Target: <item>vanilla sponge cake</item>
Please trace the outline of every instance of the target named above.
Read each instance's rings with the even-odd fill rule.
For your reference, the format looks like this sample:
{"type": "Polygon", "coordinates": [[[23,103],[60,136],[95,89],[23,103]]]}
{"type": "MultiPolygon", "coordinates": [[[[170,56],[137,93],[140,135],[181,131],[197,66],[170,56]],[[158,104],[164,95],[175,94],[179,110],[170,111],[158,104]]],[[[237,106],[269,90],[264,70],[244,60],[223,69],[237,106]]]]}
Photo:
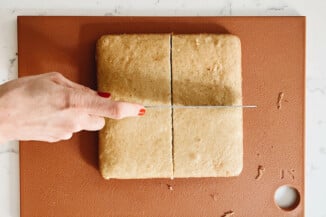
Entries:
{"type": "Polygon", "coordinates": [[[239,175],[242,169],[243,147],[242,141],[243,137],[242,132],[242,109],[238,108],[228,109],[229,108],[217,109],[182,109],[178,108],[173,110],[174,140],[174,177],[178,178],[183,177],[226,177],[239,175]]]}
{"type": "Polygon", "coordinates": [[[98,84],[98,88],[103,91],[109,91],[114,100],[128,101],[140,103],[146,105],[154,105],[171,104],[170,47],[170,34],[150,34],[136,35],[125,34],[123,35],[110,35],[102,36],[98,41],[96,54],[97,62],[98,84]]]}
{"type": "MultiPolygon", "coordinates": [[[[170,34],[144,34],[142,35],[109,35],[103,36],[98,40],[96,53],[97,63],[98,89],[102,91],[110,92],[113,100],[119,100],[140,103],[146,105],[171,105],[170,34]]],[[[107,179],[112,178],[129,179],[163,177],[171,178],[173,174],[172,155],[172,124],[171,109],[155,110],[147,109],[145,116],[118,120],[106,119],[106,126],[100,131],[99,138],[99,158],[100,170],[103,177],[107,179]]]]}
{"type": "Polygon", "coordinates": [[[171,116],[171,112],[168,110],[160,110],[156,111],[148,110],[145,116],[137,118],[131,118],[119,120],[113,120],[107,119],[105,127],[100,131],[99,138],[99,152],[100,168],[102,176],[107,179],[112,178],[127,179],[150,178],[172,178],[172,167],[171,116]]]}
{"type": "MultiPolygon", "coordinates": [[[[236,36],[230,35],[198,34],[200,35],[174,35],[172,39],[172,82],[173,104],[180,105],[242,105],[241,71],[241,48],[240,41],[236,36]]],[[[223,177],[239,175],[242,169],[243,153],[243,141],[242,108],[204,109],[187,109],[175,108],[173,111],[174,177],[223,177]]]]}
{"type": "Polygon", "coordinates": [[[178,105],[241,105],[242,101],[241,54],[241,45],[238,37],[230,35],[202,34],[173,35],[172,40],[172,62],[173,104],[178,105]]]}
{"type": "MultiPolygon", "coordinates": [[[[111,92],[113,100],[120,100],[141,103],[145,105],[171,105],[171,101],[176,105],[242,105],[241,76],[241,48],[240,41],[236,36],[208,34],[186,35],[153,34],[145,35],[140,35],[109,35],[101,37],[97,44],[97,55],[98,87],[100,91],[111,92]]],[[[173,177],[207,177],[234,176],[239,174],[242,169],[243,147],[242,108],[200,109],[169,108],[155,109],[148,108],[145,117],[117,120],[106,119],[106,125],[99,133],[99,153],[100,169],[104,178],[119,178],[123,179],[173,177]]]]}

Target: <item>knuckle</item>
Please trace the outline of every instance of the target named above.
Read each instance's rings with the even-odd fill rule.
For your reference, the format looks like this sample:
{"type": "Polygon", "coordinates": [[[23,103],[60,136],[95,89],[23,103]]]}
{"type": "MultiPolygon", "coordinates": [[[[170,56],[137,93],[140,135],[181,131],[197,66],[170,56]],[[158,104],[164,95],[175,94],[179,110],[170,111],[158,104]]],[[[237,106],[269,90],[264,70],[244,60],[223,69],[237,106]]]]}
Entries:
{"type": "Polygon", "coordinates": [[[104,118],[100,118],[99,123],[98,122],[99,129],[102,129],[105,125],[105,119],[104,118]]]}
{"type": "Polygon", "coordinates": [[[105,125],[105,119],[103,118],[97,118],[94,122],[93,128],[95,129],[93,130],[98,130],[102,129],[105,125]]]}
{"type": "Polygon", "coordinates": [[[78,108],[78,102],[83,99],[77,94],[73,92],[68,89],[65,89],[62,94],[63,103],[63,107],[66,109],[74,109],[78,108]]]}
{"type": "Polygon", "coordinates": [[[70,91],[63,91],[63,104],[64,108],[69,109],[73,107],[72,99],[71,99],[72,97],[70,91]]]}
{"type": "Polygon", "coordinates": [[[112,116],[117,119],[122,119],[123,117],[123,105],[121,104],[116,104],[112,107],[111,112],[112,116]]]}
{"type": "Polygon", "coordinates": [[[65,88],[58,87],[60,88],[53,89],[49,94],[49,95],[51,98],[50,104],[48,104],[52,106],[56,109],[62,111],[60,110],[65,110],[68,106],[68,93],[63,89],[65,88]]]}
{"type": "Polygon", "coordinates": [[[92,92],[94,91],[90,88],[82,85],[80,85],[80,89],[83,91],[88,92],[92,92]]]}
{"type": "Polygon", "coordinates": [[[62,140],[67,140],[71,139],[73,134],[71,133],[66,133],[68,134],[64,134],[62,137],[62,140]]]}
{"type": "Polygon", "coordinates": [[[61,73],[57,72],[49,72],[48,75],[50,78],[55,79],[59,79],[63,78],[63,75],[61,73]]]}

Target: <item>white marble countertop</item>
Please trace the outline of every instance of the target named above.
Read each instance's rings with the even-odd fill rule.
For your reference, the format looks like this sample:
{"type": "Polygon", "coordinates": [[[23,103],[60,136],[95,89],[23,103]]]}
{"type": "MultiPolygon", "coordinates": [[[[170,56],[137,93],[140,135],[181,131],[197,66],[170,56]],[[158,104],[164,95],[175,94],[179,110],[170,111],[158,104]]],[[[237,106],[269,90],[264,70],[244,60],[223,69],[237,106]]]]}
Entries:
{"type": "MultiPolygon", "coordinates": [[[[219,15],[228,16],[245,15],[249,16],[262,15],[274,16],[283,15],[302,15],[307,16],[307,33],[306,98],[306,192],[305,196],[306,210],[306,216],[317,217],[326,217],[325,197],[326,193],[326,187],[322,185],[326,180],[326,113],[321,111],[326,111],[326,63],[325,59],[326,43],[326,15],[325,11],[326,1],[320,0],[313,0],[305,2],[301,0],[206,0],[199,1],[195,0],[141,0],[137,1],[129,0],[112,1],[98,0],[91,1],[83,0],[58,0],[54,1],[38,0],[1,0],[0,11],[0,84],[17,77],[17,42],[16,19],[17,15],[104,15],[108,16],[131,15],[153,15],[174,16],[189,15],[215,16],[219,15]]],[[[19,217],[19,149],[16,141],[11,144],[0,144],[0,217],[19,217]]]]}

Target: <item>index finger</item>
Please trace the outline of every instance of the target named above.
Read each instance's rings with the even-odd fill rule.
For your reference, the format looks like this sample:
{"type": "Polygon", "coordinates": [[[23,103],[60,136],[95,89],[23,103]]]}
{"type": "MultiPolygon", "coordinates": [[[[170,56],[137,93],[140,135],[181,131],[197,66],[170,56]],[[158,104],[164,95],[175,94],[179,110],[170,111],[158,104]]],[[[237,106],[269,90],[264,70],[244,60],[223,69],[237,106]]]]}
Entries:
{"type": "Polygon", "coordinates": [[[115,101],[95,95],[77,90],[75,90],[72,99],[72,103],[75,103],[78,107],[83,108],[87,111],[88,114],[93,115],[115,119],[120,119],[128,117],[140,116],[144,115],[146,110],[144,106],[140,104],[125,102],[119,101],[115,101]]]}

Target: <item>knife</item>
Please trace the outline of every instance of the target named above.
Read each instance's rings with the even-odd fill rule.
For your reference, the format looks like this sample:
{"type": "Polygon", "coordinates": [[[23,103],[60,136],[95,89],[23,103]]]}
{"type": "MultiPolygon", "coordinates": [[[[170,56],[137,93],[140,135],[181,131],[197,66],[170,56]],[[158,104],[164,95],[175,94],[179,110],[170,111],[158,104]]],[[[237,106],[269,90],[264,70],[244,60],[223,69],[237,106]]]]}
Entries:
{"type": "Polygon", "coordinates": [[[221,108],[255,108],[258,106],[254,105],[229,105],[225,106],[219,105],[206,105],[208,106],[202,105],[197,105],[199,106],[193,105],[158,105],[155,105],[151,106],[145,106],[145,108],[152,109],[158,109],[175,108],[187,108],[192,109],[199,108],[204,109],[221,108]]]}

